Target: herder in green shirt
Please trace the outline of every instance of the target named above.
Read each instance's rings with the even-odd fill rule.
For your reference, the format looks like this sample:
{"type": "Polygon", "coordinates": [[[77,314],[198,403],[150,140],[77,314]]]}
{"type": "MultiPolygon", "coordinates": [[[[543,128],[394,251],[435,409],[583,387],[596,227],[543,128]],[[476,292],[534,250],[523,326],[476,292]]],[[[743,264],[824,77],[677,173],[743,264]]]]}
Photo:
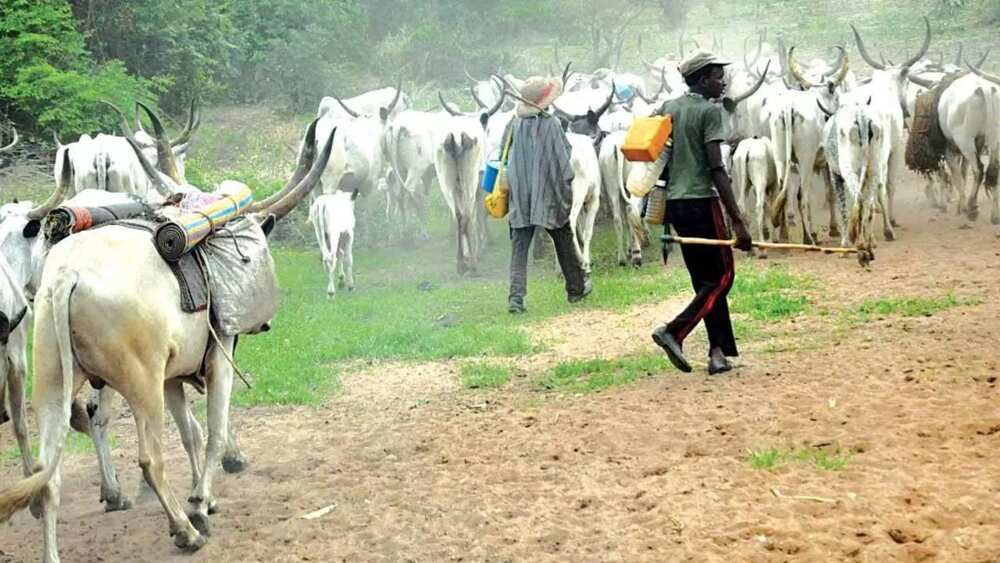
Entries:
{"type": "MultiPolygon", "coordinates": [[[[751,250],[751,239],[732,190],[730,179],[722,163],[721,144],[725,140],[720,105],[709,101],[721,98],[726,87],[723,68],[730,63],[706,51],[697,51],[685,59],[678,67],[691,91],[679,98],[666,102],[659,113],[673,115],[673,146],[670,164],[664,174],[669,176],[667,184],[667,213],[669,221],[680,236],[720,239],[731,239],[723,215],[724,206],[736,235],[738,249],[751,250]]],[[[652,338],[665,351],[673,365],[682,371],[690,372],[692,368],[682,351],[682,343],[700,321],[704,320],[710,344],[708,371],[712,375],[733,369],[727,358],[738,354],[726,297],[734,281],[733,253],[731,247],[684,245],[681,250],[696,294],[692,302],[673,320],[653,332],[652,338]]]]}

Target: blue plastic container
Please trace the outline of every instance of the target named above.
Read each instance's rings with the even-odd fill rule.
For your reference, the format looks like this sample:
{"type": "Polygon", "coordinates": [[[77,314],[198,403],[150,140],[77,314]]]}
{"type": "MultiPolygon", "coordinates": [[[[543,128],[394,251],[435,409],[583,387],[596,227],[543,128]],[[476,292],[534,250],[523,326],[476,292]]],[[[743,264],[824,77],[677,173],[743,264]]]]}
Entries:
{"type": "Polygon", "coordinates": [[[499,172],[500,162],[499,160],[488,160],[486,163],[482,180],[482,189],[487,193],[492,193],[496,183],[499,172]]]}

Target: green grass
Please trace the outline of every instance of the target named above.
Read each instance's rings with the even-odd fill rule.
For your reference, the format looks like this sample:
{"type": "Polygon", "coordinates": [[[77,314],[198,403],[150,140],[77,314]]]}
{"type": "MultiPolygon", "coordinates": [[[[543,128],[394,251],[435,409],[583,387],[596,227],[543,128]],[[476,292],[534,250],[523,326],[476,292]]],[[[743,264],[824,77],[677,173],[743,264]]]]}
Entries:
{"type": "Polygon", "coordinates": [[[808,310],[810,303],[803,291],[813,288],[813,281],[805,276],[793,273],[783,267],[761,267],[746,266],[737,268],[736,280],[730,294],[730,308],[734,313],[748,315],[753,321],[770,322],[803,314],[808,310]]]}
{"type": "Polygon", "coordinates": [[[560,363],[544,374],[538,381],[539,385],[548,390],[584,393],[604,390],[613,387],[627,385],[646,377],[672,370],[667,364],[662,355],[640,355],[608,359],[577,360],[560,363]]]}
{"type": "MultiPolygon", "coordinates": [[[[78,433],[71,430],[67,435],[66,445],[64,450],[67,455],[74,455],[93,454],[96,452],[92,439],[87,435],[78,433]]],[[[7,448],[0,450],[0,466],[20,461],[20,452],[16,442],[10,444],[7,448]]],[[[109,433],[108,438],[109,446],[113,449],[118,447],[119,441],[114,434],[109,433]]],[[[37,459],[38,454],[38,446],[37,439],[31,439],[32,456],[37,459]]]]}
{"type": "Polygon", "coordinates": [[[855,321],[866,322],[873,319],[893,316],[898,317],[928,317],[945,310],[958,306],[974,304],[974,301],[960,299],[950,292],[944,296],[931,298],[919,297],[880,298],[867,300],[860,304],[854,312],[855,321]]]}
{"type": "Polygon", "coordinates": [[[506,384],[511,379],[512,373],[510,368],[508,367],[485,363],[473,363],[463,365],[460,374],[460,380],[463,386],[470,389],[490,389],[500,387],[506,384]]]}
{"type": "Polygon", "coordinates": [[[843,469],[850,462],[851,454],[832,453],[822,448],[786,448],[772,447],[770,448],[749,451],[745,459],[754,469],[763,470],[772,470],[779,466],[787,464],[797,464],[813,466],[819,469],[829,471],[837,471],[843,469]]]}

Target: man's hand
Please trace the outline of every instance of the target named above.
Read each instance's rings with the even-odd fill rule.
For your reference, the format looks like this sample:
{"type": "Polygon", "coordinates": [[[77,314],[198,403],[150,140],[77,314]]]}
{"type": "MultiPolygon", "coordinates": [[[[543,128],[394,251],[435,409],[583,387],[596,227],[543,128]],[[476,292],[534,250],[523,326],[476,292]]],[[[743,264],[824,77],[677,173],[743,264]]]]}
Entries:
{"type": "Polygon", "coordinates": [[[742,220],[733,220],[733,229],[736,236],[735,248],[748,252],[752,251],[752,241],[751,236],[745,224],[742,220]]]}

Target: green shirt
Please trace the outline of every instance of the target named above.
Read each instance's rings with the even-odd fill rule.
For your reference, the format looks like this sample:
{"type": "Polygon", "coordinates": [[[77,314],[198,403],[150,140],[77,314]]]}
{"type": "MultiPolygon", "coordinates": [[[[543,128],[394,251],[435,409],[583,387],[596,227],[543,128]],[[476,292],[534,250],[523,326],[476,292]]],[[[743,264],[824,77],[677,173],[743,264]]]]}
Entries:
{"type": "Polygon", "coordinates": [[[672,152],[669,164],[669,182],[667,188],[667,199],[690,199],[719,197],[711,178],[706,147],[708,143],[725,140],[720,109],[718,105],[712,103],[700,94],[688,93],[679,98],[666,102],[660,112],[672,114],[673,123],[672,142],[672,152]]]}

